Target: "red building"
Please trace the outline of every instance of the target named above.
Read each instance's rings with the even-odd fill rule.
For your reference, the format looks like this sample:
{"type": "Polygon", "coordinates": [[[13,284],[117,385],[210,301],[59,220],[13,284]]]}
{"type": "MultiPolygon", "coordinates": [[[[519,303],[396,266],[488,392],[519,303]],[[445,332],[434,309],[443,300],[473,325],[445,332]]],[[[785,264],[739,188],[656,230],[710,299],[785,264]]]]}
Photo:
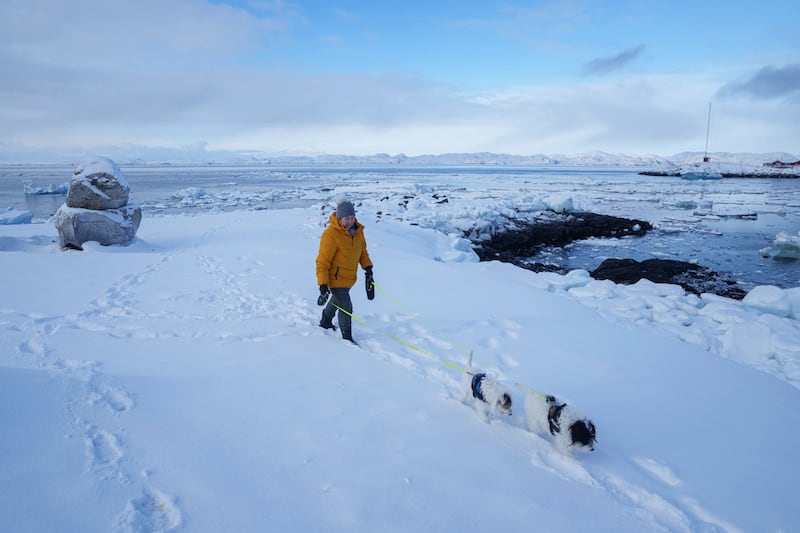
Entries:
{"type": "Polygon", "coordinates": [[[772,162],[764,163],[763,166],[774,168],[787,168],[800,167],[800,160],[793,162],[784,162],[777,160],[772,162]]]}

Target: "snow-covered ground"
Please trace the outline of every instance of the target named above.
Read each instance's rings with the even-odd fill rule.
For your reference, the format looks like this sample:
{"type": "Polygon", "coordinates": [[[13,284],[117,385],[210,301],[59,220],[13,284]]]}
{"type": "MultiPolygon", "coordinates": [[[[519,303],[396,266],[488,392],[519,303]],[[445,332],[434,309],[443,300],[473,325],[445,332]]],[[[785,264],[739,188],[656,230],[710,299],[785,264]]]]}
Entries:
{"type": "MultiPolygon", "coordinates": [[[[468,243],[449,229],[484,229],[511,207],[487,194],[433,213],[428,205],[389,206],[380,183],[363,184],[355,190],[329,190],[324,194],[353,193],[366,234],[380,291],[373,302],[366,299],[361,278],[353,289],[357,348],[320,328],[314,264],[319,238],[331,207],[326,201],[302,208],[146,216],[134,243],[124,248],[87,244],[85,251],[60,251],[53,223],[0,225],[0,510],[0,522],[7,531],[590,531],[794,531],[800,521],[797,504],[800,428],[800,288],[757,287],[742,301],[686,295],[680,288],[644,282],[628,287],[591,279],[583,270],[566,275],[536,274],[499,262],[479,263],[468,243]],[[598,446],[593,454],[562,454],[549,435],[534,435],[525,428],[522,392],[513,383],[561,397],[597,424],[598,446]],[[471,348],[478,365],[513,388],[513,415],[487,424],[459,400],[460,371],[471,348]]],[[[542,198],[518,197],[514,207],[569,207],[570,197],[542,198]]],[[[201,190],[184,190],[175,201],[202,200],[201,190]]]]}

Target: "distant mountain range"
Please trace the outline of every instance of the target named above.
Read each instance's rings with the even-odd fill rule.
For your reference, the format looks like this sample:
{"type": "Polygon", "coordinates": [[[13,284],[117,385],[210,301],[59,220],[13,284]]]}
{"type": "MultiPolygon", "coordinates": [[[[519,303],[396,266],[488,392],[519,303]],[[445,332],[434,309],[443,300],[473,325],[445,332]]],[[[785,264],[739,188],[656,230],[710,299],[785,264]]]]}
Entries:
{"type": "MultiPolygon", "coordinates": [[[[673,169],[683,166],[701,162],[704,154],[700,152],[685,152],[668,157],[664,157],[652,154],[612,154],[600,151],[594,151],[578,154],[553,154],[517,155],[485,152],[471,153],[453,153],[415,156],[379,154],[366,156],[330,155],[304,156],[270,156],[253,154],[237,158],[237,162],[243,164],[286,166],[366,166],[370,167],[415,166],[522,166],[584,166],[639,167],[673,169]]],[[[782,152],[764,154],[742,153],[719,153],[709,154],[712,162],[726,168],[750,168],[761,167],[763,163],[777,160],[788,161],[796,161],[798,157],[782,152]]]]}
{"type": "MultiPolygon", "coordinates": [[[[382,153],[362,156],[350,155],[295,154],[289,153],[273,154],[255,151],[208,151],[203,143],[184,148],[154,148],[131,145],[101,147],[92,153],[110,158],[122,166],[151,165],[196,165],[291,166],[396,167],[455,166],[488,166],[531,167],[559,165],[570,166],[640,167],[669,170],[703,161],[703,152],[684,152],[666,157],[652,154],[608,153],[600,150],[575,154],[551,154],[517,155],[487,152],[408,156],[403,154],[391,155],[382,153]]],[[[19,147],[0,143],[0,164],[76,164],[85,154],[73,153],[57,153],[31,149],[20,150],[19,147]]],[[[800,157],[784,152],[762,153],[735,153],[720,152],[709,154],[712,164],[727,170],[747,170],[761,167],[763,163],[779,160],[796,162],[800,157]]]]}

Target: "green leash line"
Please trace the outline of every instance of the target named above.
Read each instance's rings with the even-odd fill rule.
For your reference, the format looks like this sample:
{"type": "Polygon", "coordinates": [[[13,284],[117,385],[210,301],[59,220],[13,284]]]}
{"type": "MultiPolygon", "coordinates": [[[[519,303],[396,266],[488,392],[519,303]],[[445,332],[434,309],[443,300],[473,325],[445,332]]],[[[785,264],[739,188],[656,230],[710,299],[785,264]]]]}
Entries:
{"type": "MultiPolygon", "coordinates": [[[[333,303],[334,307],[358,322],[377,331],[387,337],[411,349],[435,359],[461,373],[467,373],[466,369],[419,347],[413,344],[387,332],[375,326],[358,316],[333,303]]],[[[390,295],[381,287],[373,281],[374,287],[408,315],[415,319],[419,320],[419,315],[410,311],[406,308],[398,301],[390,295]]],[[[546,399],[545,395],[518,382],[515,382],[515,386],[524,391],[538,396],[546,399]]],[[[458,343],[441,335],[436,329],[427,324],[425,325],[439,334],[441,339],[451,343],[467,351],[467,349],[458,343]]]]}
{"type": "Polygon", "coordinates": [[[388,293],[379,285],[373,280],[372,285],[382,294],[388,299],[393,302],[393,303],[407,314],[415,318],[419,315],[404,307],[401,303],[394,298],[388,293]]]}
{"type": "MultiPolygon", "coordinates": [[[[406,308],[398,301],[390,295],[379,285],[373,281],[373,285],[379,292],[385,296],[409,316],[418,320],[420,320],[419,313],[414,313],[406,308]]],[[[438,334],[439,338],[463,350],[467,353],[471,350],[456,341],[444,335],[438,330],[427,323],[423,322],[427,327],[437,334],[438,334]]]]}
{"type": "Polygon", "coordinates": [[[547,396],[518,382],[515,382],[515,386],[516,386],[520,389],[527,392],[538,396],[546,400],[547,396]]]}
{"type": "Polygon", "coordinates": [[[455,364],[425,350],[413,344],[374,326],[356,315],[342,308],[334,303],[333,306],[353,319],[379,332],[385,336],[405,346],[428,356],[439,361],[444,364],[460,372],[466,372],[466,370],[455,364]]]}
{"type": "MultiPolygon", "coordinates": [[[[372,285],[398,307],[411,317],[419,320],[419,314],[410,311],[398,301],[390,295],[379,285],[373,281],[372,285]]],[[[439,335],[440,339],[444,340],[468,352],[471,351],[457,342],[444,336],[437,330],[428,324],[423,322],[426,326],[439,335]]],[[[515,385],[522,390],[538,396],[545,399],[547,396],[516,381],[515,385]]],[[[467,371],[447,361],[432,354],[427,354],[438,359],[445,364],[462,372],[467,371]]],[[[391,338],[424,353],[429,353],[406,342],[387,334],[391,338]]],[[[359,319],[362,323],[366,323],[359,319]]]]}
{"type": "MultiPolygon", "coordinates": [[[[409,316],[421,322],[429,329],[436,334],[437,334],[440,339],[451,344],[461,349],[466,353],[473,351],[473,350],[461,344],[455,340],[446,336],[439,330],[420,318],[420,314],[409,310],[389,294],[373,280],[373,286],[409,316]]],[[[480,358],[476,358],[479,362],[480,362],[480,358]]]]}

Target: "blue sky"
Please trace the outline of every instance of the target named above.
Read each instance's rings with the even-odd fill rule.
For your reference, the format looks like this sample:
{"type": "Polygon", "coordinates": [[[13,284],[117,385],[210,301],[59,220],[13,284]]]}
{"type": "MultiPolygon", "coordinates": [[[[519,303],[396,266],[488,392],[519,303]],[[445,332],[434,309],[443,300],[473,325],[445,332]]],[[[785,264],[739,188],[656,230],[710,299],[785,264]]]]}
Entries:
{"type": "Polygon", "coordinates": [[[276,153],[407,154],[486,151],[521,154],[597,151],[666,154],[704,150],[707,106],[713,101],[710,151],[743,152],[800,151],[800,39],[796,30],[800,6],[790,1],[739,2],[625,1],[485,1],[373,2],[144,0],[133,3],[114,0],[5,0],[0,8],[0,149],[6,152],[31,147],[86,151],[103,145],[204,146],[211,150],[257,150],[276,153]]]}

